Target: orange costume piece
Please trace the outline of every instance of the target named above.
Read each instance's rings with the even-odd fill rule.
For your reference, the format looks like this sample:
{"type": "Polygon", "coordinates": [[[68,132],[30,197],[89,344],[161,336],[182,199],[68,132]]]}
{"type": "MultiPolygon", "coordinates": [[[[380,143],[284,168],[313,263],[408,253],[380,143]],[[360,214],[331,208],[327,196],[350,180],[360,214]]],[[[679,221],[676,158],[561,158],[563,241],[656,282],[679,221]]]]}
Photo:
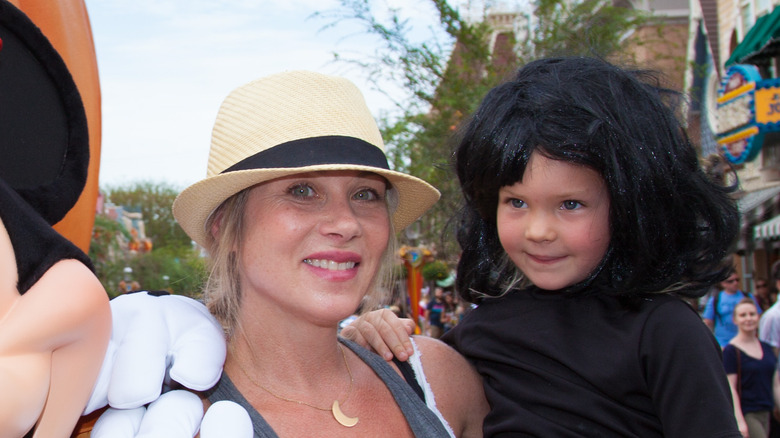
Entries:
{"type": "MultiPolygon", "coordinates": [[[[98,375],[111,331],[111,316],[107,295],[92,271],[89,259],[84,252],[52,228],[75,206],[88,178],[90,166],[89,143],[99,143],[99,123],[87,125],[87,117],[79,91],[65,63],[46,37],[26,14],[6,0],[0,0],[0,93],[3,97],[0,113],[0,438],[35,437],[68,437],[84,409],[98,375]]],[[[60,9],[55,1],[14,1],[38,7],[37,13],[53,13],[60,9]]],[[[91,200],[90,214],[80,217],[81,227],[89,237],[95,203],[91,200]]],[[[69,7],[86,12],[82,1],[63,1],[69,7]]],[[[79,243],[85,250],[89,240],[79,243]]],[[[66,47],[76,47],[70,42],[65,42],[66,47]]]]}

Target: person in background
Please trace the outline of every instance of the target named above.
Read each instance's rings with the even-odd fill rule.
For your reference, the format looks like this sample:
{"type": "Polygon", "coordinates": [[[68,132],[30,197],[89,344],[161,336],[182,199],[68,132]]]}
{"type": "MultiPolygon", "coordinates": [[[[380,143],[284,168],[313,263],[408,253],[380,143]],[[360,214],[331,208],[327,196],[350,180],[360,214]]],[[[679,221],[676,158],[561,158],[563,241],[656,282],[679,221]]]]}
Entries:
{"type": "Polygon", "coordinates": [[[754,295],[759,304],[761,311],[764,312],[770,307],[774,304],[775,300],[771,292],[767,279],[763,277],[755,277],[754,280],[755,289],[754,291],[754,295]]]}
{"type": "Polygon", "coordinates": [[[436,339],[440,338],[444,332],[444,318],[446,314],[445,310],[444,291],[442,287],[437,286],[434,288],[433,297],[428,302],[426,306],[426,313],[427,331],[429,336],[436,339]]]}
{"type": "Polygon", "coordinates": [[[445,333],[454,327],[458,322],[460,318],[458,306],[455,298],[452,291],[448,291],[444,293],[445,310],[444,317],[442,318],[444,325],[443,331],[445,333]]]}
{"type": "MultiPolygon", "coordinates": [[[[771,346],[776,356],[780,354],[780,302],[776,301],[760,316],[758,335],[761,341],[771,346]]],[[[770,437],[775,438],[780,438],[780,410],[777,404],[773,412],[772,418],[770,420],[770,437]]],[[[770,272],[771,286],[771,290],[776,291],[780,286],[780,261],[776,261],[772,266],[770,272]]],[[[780,391],[780,387],[776,387],[775,391],[780,391]]]]}
{"type": "MultiPolygon", "coordinates": [[[[770,345],[777,356],[780,352],[780,302],[776,301],[773,305],[762,314],[759,323],[758,335],[760,340],[770,345]]],[[[776,261],[772,266],[770,276],[774,284],[775,289],[780,288],[780,261],[776,261]]]]}
{"type": "Polygon", "coordinates": [[[760,341],[757,335],[759,317],[757,306],[751,298],[744,298],[734,307],[733,320],[738,330],[737,335],[723,348],[723,361],[734,401],[734,414],[740,431],[744,437],[757,438],[768,438],[770,417],[774,405],[772,389],[773,379],[777,364],[777,359],[771,345],[760,341]]]}
{"type": "Polygon", "coordinates": [[[746,297],[753,299],[758,309],[759,315],[761,314],[760,306],[757,300],[751,294],[744,292],[739,289],[739,278],[734,268],[732,267],[727,278],[720,283],[721,290],[717,291],[710,296],[707,301],[702,316],[704,322],[713,332],[719,344],[723,348],[737,333],[738,329],[734,323],[732,315],[736,304],[746,297]]]}

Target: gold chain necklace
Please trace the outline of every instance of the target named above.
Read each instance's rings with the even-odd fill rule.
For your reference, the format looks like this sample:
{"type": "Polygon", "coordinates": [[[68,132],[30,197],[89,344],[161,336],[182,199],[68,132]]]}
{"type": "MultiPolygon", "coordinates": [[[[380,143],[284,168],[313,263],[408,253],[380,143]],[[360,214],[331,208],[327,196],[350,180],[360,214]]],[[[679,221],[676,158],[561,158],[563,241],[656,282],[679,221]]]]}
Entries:
{"type": "MultiPolygon", "coordinates": [[[[303,401],[288,398],[277,394],[258,382],[249,375],[243,366],[240,360],[236,360],[240,369],[248,380],[275,398],[288,402],[304,405],[322,411],[330,411],[337,422],[343,426],[348,427],[353,427],[359,422],[359,417],[348,417],[340,409],[339,401],[335,399],[330,408],[322,408],[303,401]]],[[[351,394],[354,379],[343,348],[339,343],[338,345],[350,378],[350,382],[346,397],[343,403],[345,405],[351,394]]]]}

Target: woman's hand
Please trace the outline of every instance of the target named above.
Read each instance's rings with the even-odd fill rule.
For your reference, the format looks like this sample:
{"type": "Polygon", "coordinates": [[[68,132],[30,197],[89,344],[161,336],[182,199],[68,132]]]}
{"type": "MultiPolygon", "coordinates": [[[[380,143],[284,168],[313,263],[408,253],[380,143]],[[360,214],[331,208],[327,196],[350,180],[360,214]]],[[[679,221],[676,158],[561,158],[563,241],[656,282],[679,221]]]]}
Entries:
{"type": "Polygon", "coordinates": [[[366,348],[370,348],[387,360],[392,360],[394,354],[400,361],[406,361],[414,351],[409,336],[413,332],[415,325],[411,319],[397,317],[393,312],[387,309],[380,309],[362,315],[341,331],[341,336],[356,342],[366,348]]]}
{"type": "Polygon", "coordinates": [[[749,438],[749,433],[748,428],[743,416],[741,415],[737,417],[737,421],[738,429],[741,434],[743,438],[749,438]]]}

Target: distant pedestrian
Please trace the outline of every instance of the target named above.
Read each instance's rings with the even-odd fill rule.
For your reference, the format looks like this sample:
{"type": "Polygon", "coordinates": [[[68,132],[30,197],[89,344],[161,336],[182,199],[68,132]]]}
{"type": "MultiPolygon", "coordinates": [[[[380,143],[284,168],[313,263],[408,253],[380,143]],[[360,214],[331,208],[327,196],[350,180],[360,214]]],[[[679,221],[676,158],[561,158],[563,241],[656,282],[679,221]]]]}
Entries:
{"type": "Polygon", "coordinates": [[[759,317],[757,304],[750,298],[744,298],[734,307],[733,320],[738,330],[737,335],[723,348],[723,361],[733,396],[735,417],[740,431],[744,437],[757,438],[767,438],[769,431],[770,417],[774,406],[772,388],[772,384],[777,362],[776,356],[770,345],[760,341],[757,335],[759,317]]]}
{"type": "MultiPolygon", "coordinates": [[[[775,355],[780,354],[780,302],[775,301],[773,305],[762,314],[759,323],[759,339],[772,347],[775,355]]],[[[776,261],[772,266],[770,274],[770,278],[773,292],[780,289],[780,261],[776,261]]],[[[775,438],[780,438],[780,421],[776,421],[780,416],[780,412],[777,412],[770,420],[770,437],[775,438]]],[[[774,411],[779,411],[777,407],[774,411]]],[[[780,397],[780,390],[778,394],[780,397]]]]}
{"type": "Polygon", "coordinates": [[[444,299],[444,292],[443,287],[435,287],[433,296],[426,307],[428,332],[429,336],[437,339],[441,337],[444,332],[444,320],[446,313],[446,305],[444,299]]]}
{"type": "Polygon", "coordinates": [[[758,302],[762,311],[763,312],[773,305],[775,301],[775,297],[772,295],[769,283],[766,278],[762,277],[755,277],[754,280],[754,295],[758,302]]]}
{"type": "MultiPolygon", "coordinates": [[[[771,307],[764,312],[760,319],[759,326],[759,336],[760,340],[772,346],[775,354],[780,353],[780,302],[775,302],[771,307]]],[[[773,282],[776,288],[780,287],[780,260],[773,264],[770,275],[773,282]]]]}
{"type": "Polygon", "coordinates": [[[714,293],[708,299],[702,315],[705,324],[713,331],[714,335],[721,347],[727,345],[732,338],[737,335],[737,327],[734,323],[732,316],[735,307],[742,299],[747,297],[753,299],[760,315],[761,311],[759,304],[752,295],[739,289],[739,278],[733,267],[727,279],[720,283],[721,290],[714,293]]]}

